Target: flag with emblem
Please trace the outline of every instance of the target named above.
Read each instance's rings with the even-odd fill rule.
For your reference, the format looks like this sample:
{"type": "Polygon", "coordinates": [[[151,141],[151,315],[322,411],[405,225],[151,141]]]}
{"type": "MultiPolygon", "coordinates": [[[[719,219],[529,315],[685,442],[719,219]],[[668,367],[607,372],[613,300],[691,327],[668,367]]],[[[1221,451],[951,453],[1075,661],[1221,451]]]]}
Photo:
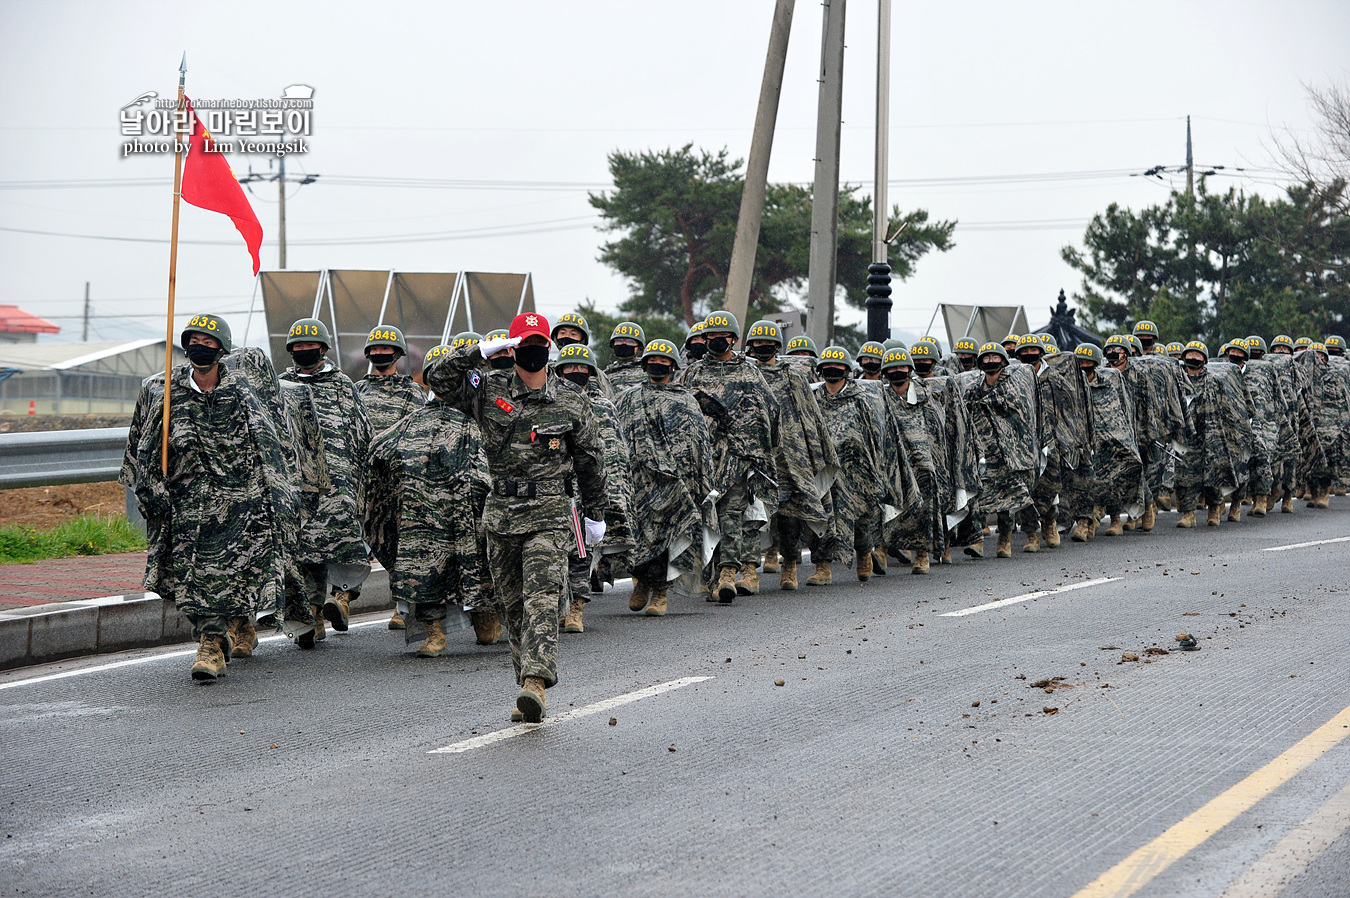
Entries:
{"type": "Polygon", "coordinates": [[[260,251],[263,235],[261,224],[223,154],[215,149],[215,142],[201,120],[196,116],[190,99],[184,97],[185,108],[193,128],[189,143],[182,176],[181,195],[183,200],[193,205],[228,216],[242,236],[253,261],[253,275],[257,274],[260,268],[260,251]]]}

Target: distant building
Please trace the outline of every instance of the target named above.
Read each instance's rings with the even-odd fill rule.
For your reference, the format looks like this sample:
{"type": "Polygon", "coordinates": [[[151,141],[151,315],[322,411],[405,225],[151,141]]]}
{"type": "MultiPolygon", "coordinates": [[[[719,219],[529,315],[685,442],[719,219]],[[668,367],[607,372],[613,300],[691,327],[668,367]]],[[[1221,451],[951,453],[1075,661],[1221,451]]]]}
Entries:
{"type": "Polygon", "coordinates": [[[127,342],[49,343],[22,345],[0,343],[0,415],[27,414],[31,402],[37,414],[131,414],[143,379],[164,369],[166,343],[162,337],[127,342]]]}
{"type": "Polygon", "coordinates": [[[58,334],[61,328],[46,320],[35,316],[13,305],[0,305],[0,343],[35,343],[39,334],[58,334]]]}

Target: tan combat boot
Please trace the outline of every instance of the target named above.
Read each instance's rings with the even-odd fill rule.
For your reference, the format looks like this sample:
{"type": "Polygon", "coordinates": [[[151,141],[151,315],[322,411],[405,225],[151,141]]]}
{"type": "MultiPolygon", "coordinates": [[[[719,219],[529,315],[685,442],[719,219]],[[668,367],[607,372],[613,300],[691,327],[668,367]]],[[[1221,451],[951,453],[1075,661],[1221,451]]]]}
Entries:
{"type": "Polygon", "coordinates": [[[1104,531],[1104,536],[1117,536],[1122,535],[1124,528],[1124,518],[1123,514],[1118,513],[1113,516],[1112,525],[1104,531]]]}
{"type": "Polygon", "coordinates": [[[719,577],[714,589],[719,603],[726,604],[733,602],[738,593],[735,582],[736,568],[729,566],[723,566],[720,570],[719,577]]]}
{"type": "Polygon", "coordinates": [[[822,586],[829,585],[832,580],[832,572],[829,562],[822,562],[816,564],[813,572],[806,582],[808,586],[822,586]]]}
{"type": "Polygon", "coordinates": [[[1145,532],[1151,532],[1156,523],[1158,505],[1155,503],[1149,503],[1145,510],[1140,529],[1145,532]]]}
{"type": "Polygon", "coordinates": [[[227,658],[222,643],[223,637],[203,635],[200,639],[195,658],[191,668],[191,675],[194,680],[214,680],[223,675],[226,671],[227,658]]]}
{"type": "Polygon", "coordinates": [[[780,588],[785,591],[794,591],[798,589],[798,564],[785,559],[782,563],[780,574],[780,588]]]}
{"type": "Polygon", "coordinates": [[[635,577],[633,579],[633,592],[630,598],[629,605],[630,611],[635,612],[640,612],[648,605],[651,594],[651,590],[648,584],[635,577]]]}
{"type": "Polygon", "coordinates": [[[743,595],[757,595],[759,591],[759,576],[757,568],[753,564],[747,563],[743,567],[735,582],[737,593],[743,595]]]}
{"type": "Polygon", "coordinates": [[[1058,548],[1061,544],[1061,539],[1055,519],[1050,519],[1042,525],[1041,536],[1044,543],[1047,548],[1058,548]]]}
{"type": "Polygon", "coordinates": [[[584,632],[583,615],[584,602],[577,599],[573,599],[570,604],[568,612],[565,617],[563,623],[563,632],[578,634],[584,632]]]}
{"type": "Polygon", "coordinates": [[[405,629],[405,622],[401,614],[396,607],[388,623],[388,629],[393,630],[401,630],[405,629]]]}
{"type": "Polygon", "coordinates": [[[650,599],[646,607],[645,614],[649,616],[666,616],[668,609],[668,586],[664,584],[656,587],[652,590],[650,599]]]}
{"type": "Polygon", "coordinates": [[[326,640],[326,629],[322,606],[318,605],[312,605],[311,610],[315,621],[314,640],[317,642],[326,640]]]}
{"type": "MultiPolygon", "coordinates": [[[[940,564],[945,565],[953,565],[950,546],[945,546],[940,560],[940,564]]],[[[918,561],[916,556],[915,564],[917,565],[918,561]]],[[[924,571],[926,574],[927,568],[925,565],[924,571]]]]}
{"type": "Polygon", "coordinates": [[[475,633],[477,645],[494,645],[500,637],[502,630],[500,619],[497,613],[492,611],[469,611],[469,617],[475,633]]]}
{"type": "Polygon", "coordinates": [[[1220,526],[1223,508],[1222,503],[1209,505],[1208,510],[1207,525],[1213,527],[1220,526]]]}
{"type": "Polygon", "coordinates": [[[431,658],[444,656],[449,654],[443,627],[441,621],[430,621],[425,624],[426,638],[416,651],[417,657],[431,658]]]}
{"type": "Polygon", "coordinates": [[[886,576],[888,568],[887,552],[884,546],[874,547],[871,553],[871,568],[873,573],[880,576],[886,576]]]}
{"type": "Polygon", "coordinates": [[[1023,548],[1023,553],[1035,553],[1039,551],[1040,545],[1040,535],[1038,531],[1032,531],[1027,533],[1026,542],[1023,548]]]}
{"type": "Polygon", "coordinates": [[[538,723],[545,717],[545,688],[543,679],[536,676],[525,676],[522,689],[517,698],[516,705],[522,716],[522,721],[530,723],[538,723]]]}
{"type": "Polygon", "coordinates": [[[873,571],[873,564],[872,555],[869,551],[857,555],[856,572],[859,582],[866,582],[871,578],[873,571]]]}
{"type": "Polygon", "coordinates": [[[1308,507],[1323,509],[1329,508],[1329,501],[1331,489],[1329,485],[1325,485],[1311,490],[1311,497],[1308,503],[1308,507]]]}
{"type": "Polygon", "coordinates": [[[1293,497],[1291,489],[1285,488],[1283,491],[1280,509],[1282,514],[1289,514],[1293,513],[1293,497]]]}
{"type": "Polygon", "coordinates": [[[929,553],[923,549],[915,552],[915,559],[910,572],[915,575],[925,575],[929,573],[930,566],[929,553]]]}
{"type": "Polygon", "coordinates": [[[1229,504],[1227,520],[1231,522],[1239,522],[1241,519],[1241,500],[1232,500],[1229,504]]]}
{"type": "Polygon", "coordinates": [[[252,621],[248,616],[231,618],[228,637],[231,645],[231,656],[250,657],[258,645],[258,638],[252,621]]]}
{"type": "Polygon", "coordinates": [[[1254,501],[1251,511],[1252,517],[1265,517],[1269,509],[1269,494],[1263,494],[1257,496],[1254,501]]]}
{"type": "Polygon", "coordinates": [[[780,564],[778,551],[776,546],[772,546],[766,551],[763,563],[763,569],[764,573],[775,573],[780,571],[780,564]]]}
{"type": "Polygon", "coordinates": [[[972,558],[983,558],[983,540],[981,540],[963,548],[964,554],[972,558]]]}
{"type": "Polygon", "coordinates": [[[347,632],[349,624],[349,611],[350,593],[346,591],[340,591],[330,596],[325,602],[322,609],[323,616],[333,627],[337,632],[347,632]]]}
{"type": "Polygon", "coordinates": [[[1188,511],[1177,522],[1176,527],[1186,529],[1194,528],[1197,523],[1196,515],[1194,511],[1188,511]]]}
{"type": "Polygon", "coordinates": [[[1012,531],[999,531],[996,548],[996,557],[1001,558],[1011,558],[1012,554],[1012,531]]]}

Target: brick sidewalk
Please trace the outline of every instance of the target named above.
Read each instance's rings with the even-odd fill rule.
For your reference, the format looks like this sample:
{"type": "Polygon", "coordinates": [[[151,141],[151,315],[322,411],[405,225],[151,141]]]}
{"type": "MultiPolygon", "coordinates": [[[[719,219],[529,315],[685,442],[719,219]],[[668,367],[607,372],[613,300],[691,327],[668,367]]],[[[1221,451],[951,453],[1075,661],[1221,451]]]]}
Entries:
{"type": "Polygon", "coordinates": [[[146,552],[129,553],[95,556],[82,556],[41,561],[30,564],[0,564],[0,610],[58,602],[143,592],[142,579],[145,570],[146,552]]]}

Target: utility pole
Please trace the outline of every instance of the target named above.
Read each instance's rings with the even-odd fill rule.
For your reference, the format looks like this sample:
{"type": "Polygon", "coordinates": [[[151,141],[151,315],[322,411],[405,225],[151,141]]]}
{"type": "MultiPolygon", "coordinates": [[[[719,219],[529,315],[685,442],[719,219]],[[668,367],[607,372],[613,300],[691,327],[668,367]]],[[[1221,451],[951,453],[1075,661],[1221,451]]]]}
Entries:
{"type": "Polygon", "coordinates": [[[1189,197],[1194,195],[1194,171],[1192,147],[1191,122],[1189,114],[1186,118],[1186,191],[1189,197]]]}
{"type": "Polygon", "coordinates": [[[836,285],[839,167],[846,0],[824,0],[824,29],[820,85],[818,93],[817,136],[809,257],[807,333],[821,348],[829,343],[833,329],[834,295],[836,285]]]}
{"type": "Polygon", "coordinates": [[[239,183],[246,186],[254,182],[273,181],[278,182],[279,236],[279,268],[284,270],[287,266],[286,226],[286,183],[296,183],[303,186],[313,183],[321,176],[314,173],[288,179],[285,172],[285,156],[281,154],[278,158],[278,172],[274,175],[265,175],[250,171],[248,175],[238,179],[239,183]]]}
{"type": "Polygon", "coordinates": [[[888,151],[891,13],[891,0],[878,0],[877,79],[876,91],[873,247],[872,263],[869,267],[867,294],[867,340],[880,342],[890,338],[890,314],[892,307],[887,237],[888,223],[888,151]]]}
{"type": "Polygon", "coordinates": [[[90,311],[90,282],[85,282],[84,302],[83,319],[82,342],[88,342],[90,311]]]}
{"type": "Polygon", "coordinates": [[[723,307],[735,316],[743,325],[747,324],[749,295],[753,278],[755,259],[767,186],[767,176],[781,91],[795,0],[777,0],[773,19],[737,225],[723,307]]]}

